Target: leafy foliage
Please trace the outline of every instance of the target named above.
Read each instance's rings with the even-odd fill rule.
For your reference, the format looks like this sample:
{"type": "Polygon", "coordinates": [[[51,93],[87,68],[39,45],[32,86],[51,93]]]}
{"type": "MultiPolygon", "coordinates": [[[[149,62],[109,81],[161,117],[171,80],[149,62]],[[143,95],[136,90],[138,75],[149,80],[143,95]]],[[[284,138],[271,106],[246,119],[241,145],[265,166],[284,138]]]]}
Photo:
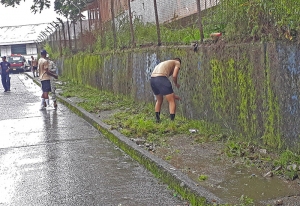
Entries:
{"type": "Polygon", "coordinates": [[[199,176],[198,179],[199,181],[203,181],[207,180],[208,176],[207,175],[203,175],[203,174],[199,176]]]}
{"type": "MultiPolygon", "coordinates": [[[[33,0],[33,5],[31,7],[31,11],[35,13],[40,12],[45,9],[50,7],[50,0],[33,0]]],[[[7,6],[16,7],[14,6],[19,5],[22,0],[1,0],[1,4],[2,4],[7,7],[7,6]]],[[[25,0],[24,1],[25,3],[25,0]]]]}
{"type": "Polygon", "coordinates": [[[300,156],[298,154],[291,152],[293,151],[287,150],[285,151],[280,155],[279,159],[275,161],[275,165],[278,166],[278,165],[281,166],[286,167],[290,164],[298,164],[299,166],[300,162],[300,156]]]}
{"type": "Polygon", "coordinates": [[[47,52],[49,55],[51,59],[56,59],[60,56],[59,52],[53,49],[49,43],[46,43],[44,47],[44,48],[47,52]]]}
{"type": "MultiPolygon", "coordinates": [[[[195,41],[200,38],[199,30],[196,26],[188,27],[183,27],[174,29],[169,27],[165,25],[160,25],[161,33],[161,37],[162,41],[166,44],[189,44],[195,41]]],[[[135,41],[136,45],[140,46],[147,45],[154,45],[157,41],[157,29],[155,24],[151,23],[143,23],[139,18],[135,18],[133,24],[134,29],[135,41]]],[[[131,37],[130,30],[130,25],[126,14],[117,20],[117,36],[116,48],[129,48],[131,43],[130,41],[131,37]]],[[[113,33],[110,25],[106,26],[105,24],[105,30],[103,34],[97,36],[97,40],[94,46],[96,51],[98,52],[110,50],[114,48],[114,44],[113,33]]]]}
{"type": "Polygon", "coordinates": [[[81,0],[55,0],[54,5],[54,9],[57,13],[62,15],[65,17],[70,19],[75,20],[79,19],[80,17],[81,10],[85,7],[86,3],[85,1],[81,0]]]}
{"type": "Polygon", "coordinates": [[[267,40],[282,39],[293,40],[295,39],[300,28],[299,23],[300,1],[296,0],[275,0],[271,1],[263,0],[221,0],[219,5],[212,9],[210,13],[203,19],[204,23],[205,29],[214,32],[216,28],[221,32],[225,32],[227,38],[231,41],[239,41],[247,39],[262,40],[267,40]]]}
{"type": "MultiPolygon", "coordinates": [[[[62,15],[67,18],[74,19],[78,18],[78,15],[83,8],[84,8],[87,3],[91,2],[91,0],[55,0],[54,5],[54,9],[57,13],[62,15]]],[[[50,8],[50,4],[51,4],[50,0],[32,0],[33,2],[32,6],[31,7],[31,11],[34,13],[41,12],[45,9],[50,8]]],[[[1,0],[1,4],[5,5],[3,6],[8,6],[15,7],[16,5],[20,5],[20,4],[22,0],[1,0]]],[[[24,2],[27,0],[23,0],[24,2]]]]}

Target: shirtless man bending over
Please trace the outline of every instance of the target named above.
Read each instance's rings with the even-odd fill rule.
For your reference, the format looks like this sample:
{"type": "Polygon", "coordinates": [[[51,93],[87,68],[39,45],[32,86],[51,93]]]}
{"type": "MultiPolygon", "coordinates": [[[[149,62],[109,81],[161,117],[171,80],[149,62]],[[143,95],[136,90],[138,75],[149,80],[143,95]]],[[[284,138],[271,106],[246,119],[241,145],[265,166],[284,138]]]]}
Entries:
{"type": "Polygon", "coordinates": [[[156,122],[160,123],[160,114],[161,106],[163,102],[163,96],[165,96],[169,104],[170,119],[174,121],[176,109],[176,104],[175,100],[179,100],[180,98],[176,95],[174,93],[171,82],[170,83],[169,77],[172,76],[173,82],[176,87],[179,88],[180,86],[177,81],[181,63],[181,59],[179,58],[174,58],[176,59],[164,61],[158,64],[154,69],[152,73],[150,82],[152,90],[156,97],[155,112],[156,118],[156,122]]]}

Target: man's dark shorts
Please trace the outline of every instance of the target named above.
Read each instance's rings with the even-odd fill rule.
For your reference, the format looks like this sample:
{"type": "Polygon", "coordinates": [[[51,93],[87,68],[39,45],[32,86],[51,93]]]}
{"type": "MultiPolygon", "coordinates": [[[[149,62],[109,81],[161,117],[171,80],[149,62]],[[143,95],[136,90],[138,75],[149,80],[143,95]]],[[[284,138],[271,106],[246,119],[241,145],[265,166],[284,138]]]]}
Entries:
{"type": "Polygon", "coordinates": [[[33,70],[37,70],[37,67],[35,66],[33,66],[33,70]]]}
{"type": "Polygon", "coordinates": [[[42,82],[41,80],[42,87],[42,91],[45,92],[51,92],[51,85],[50,80],[43,80],[42,82]]]}
{"type": "Polygon", "coordinates": [[[166,95],[174,93],[172,87],[172,85],[168,78],[165,76],[159,76],[157,77],[151,77],[150,81],[151,87],[155,95],[166,95]]]}

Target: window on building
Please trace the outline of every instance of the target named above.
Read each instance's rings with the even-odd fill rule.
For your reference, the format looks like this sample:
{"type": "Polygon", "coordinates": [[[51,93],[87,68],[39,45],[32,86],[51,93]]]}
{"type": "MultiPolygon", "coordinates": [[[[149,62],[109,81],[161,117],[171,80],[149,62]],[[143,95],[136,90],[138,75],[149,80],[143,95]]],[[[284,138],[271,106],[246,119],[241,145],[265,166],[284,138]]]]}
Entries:
{"type": "Polygon", "coordinates": [[[37,49],[36,44],[27,44],[26,48],[27,52],[27,55],[32,55],[37,54],[37,49]]]}
{"type": "Polygon", "coordinates": [[[0,46],[1,54],[1,56],[6,56],[11,54],[11,46],[0,46]]]}
{"type": "Polygon", "coordinates": [[[17,45],[11,45],[11,48],[12,54],[25,54],[26,56],[26,44],[19,44],[17,45]]]}

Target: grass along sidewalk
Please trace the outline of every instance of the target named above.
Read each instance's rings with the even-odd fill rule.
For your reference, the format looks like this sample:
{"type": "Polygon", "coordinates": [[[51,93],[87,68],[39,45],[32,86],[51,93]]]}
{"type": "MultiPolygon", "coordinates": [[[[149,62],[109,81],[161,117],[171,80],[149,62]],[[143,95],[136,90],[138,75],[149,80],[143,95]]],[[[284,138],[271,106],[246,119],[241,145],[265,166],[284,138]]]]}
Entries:
{"type": "Polygon", "coordinates": [[[87,86],[80,85],[62,78],[63,83],[58,86],[61,95],[67,98],[77,98],[77,105],[89,112],[95,114],[99,114],[105,111],[111,111],[110,118],[104,119],[103,121],[126,136],[133,138],[144,138],[146,142],[159,145],[164,145],[166,137],[170,137],[176,135],[185,135],[192,136],[195,141],[200,144],[204,142],[213,141],[224,141],[229,137],[228,134],[222,133],[221,127],[204,121],[192,120],[187,119],[177,114],[176,115],[175,121],[169,121],[169,114],[167,114],[162,112],[161,117],[162,121],[158,125],[155,121],[154,104],[138,103],[124,95],[117,95],[110,92],[100,90],[87,86]]]}

